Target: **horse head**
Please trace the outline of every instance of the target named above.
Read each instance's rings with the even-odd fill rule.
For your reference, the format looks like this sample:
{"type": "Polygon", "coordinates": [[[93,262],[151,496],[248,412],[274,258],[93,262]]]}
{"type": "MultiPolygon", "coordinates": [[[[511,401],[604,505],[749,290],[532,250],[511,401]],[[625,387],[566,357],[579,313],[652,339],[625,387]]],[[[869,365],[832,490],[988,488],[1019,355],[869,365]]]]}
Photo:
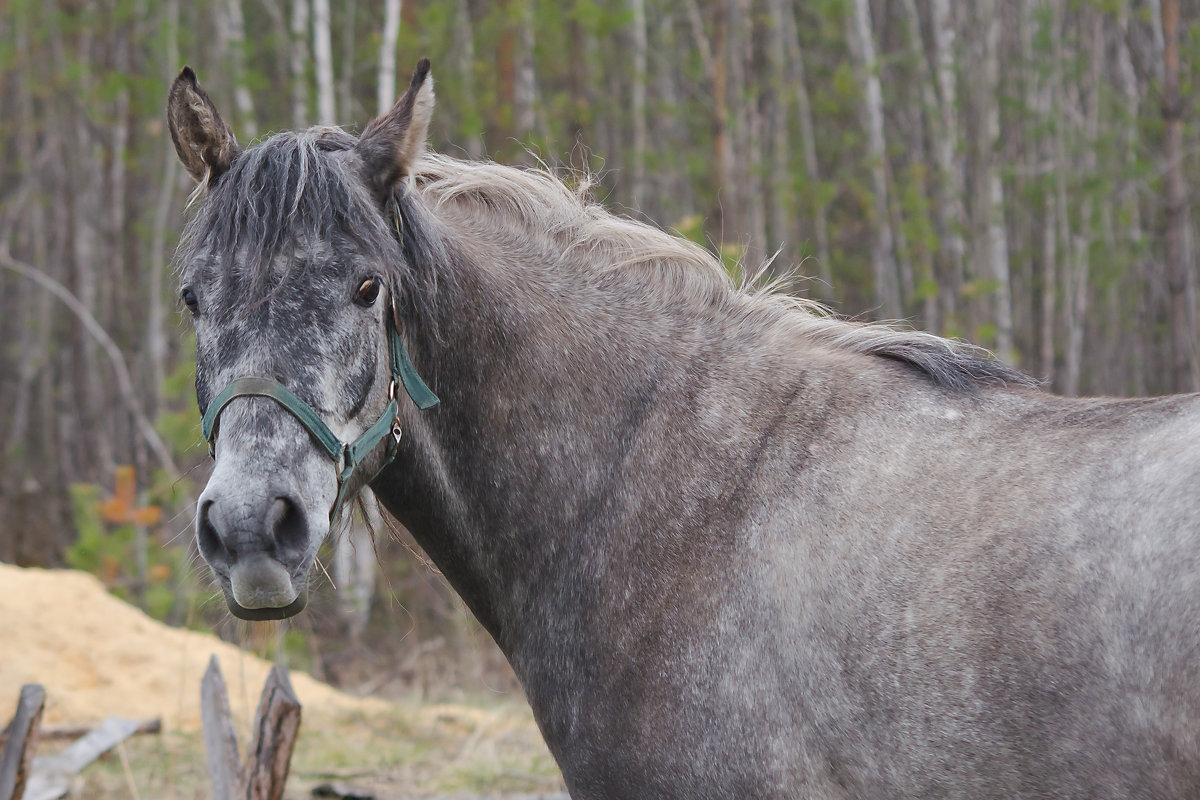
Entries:
{"type": "Polygon", "coordinates": [[[187,227],[177,255],[181,301],[191,313],[197,344],[196,393],[215,467],[198,503],[195,531],[199,548],[221,586],[231,612],[244,619],[275,619],[295,615],[306,605],[308,576],[320,547],[344,504],[391,460],[400,438],[408,393],[420,408],[438,402],[411,367],[399,327],[406,261],[395,197],[424,145],[434,99],[428,61],[421,61],[406,92],[391,111],[370,122],[359,139],[329,126],[281,134],[243,150],[190,68],[184,68],[170,89],[168,123],[176,151],[203,199],[187,227]]]}

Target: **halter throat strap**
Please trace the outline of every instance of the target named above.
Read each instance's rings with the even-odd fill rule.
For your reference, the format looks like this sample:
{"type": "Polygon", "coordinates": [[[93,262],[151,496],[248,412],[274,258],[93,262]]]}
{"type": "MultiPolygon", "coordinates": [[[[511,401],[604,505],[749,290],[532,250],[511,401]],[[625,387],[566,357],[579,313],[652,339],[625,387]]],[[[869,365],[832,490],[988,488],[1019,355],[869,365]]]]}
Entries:
{"type": "Polygon", "coordinates": [[[342,442],[323,421],[314,409],[275,379],[251,376],[237,378],[225,387],[210,403],[202,419],[202,432],[209,445],[210,454],[214,457],[219,418],[225,407],[236,398],[249,396],[268,397],[279,403],[296,418],[325,453],[338,467],[338,494],[330,512],[330,522],[336,519],[346,499],[351,477],[367,455],[388,436],[393,437],[380,471],[394,459],[401,436],[398,414],[397,386],[401,384],[418,409],[427,410],[439,404],[439,398],[420,377],[407,353],[392,314],[388,314],[387,327],[390,355],[391,380],[388,403],[377,421],[352,442],[342,442]]]}

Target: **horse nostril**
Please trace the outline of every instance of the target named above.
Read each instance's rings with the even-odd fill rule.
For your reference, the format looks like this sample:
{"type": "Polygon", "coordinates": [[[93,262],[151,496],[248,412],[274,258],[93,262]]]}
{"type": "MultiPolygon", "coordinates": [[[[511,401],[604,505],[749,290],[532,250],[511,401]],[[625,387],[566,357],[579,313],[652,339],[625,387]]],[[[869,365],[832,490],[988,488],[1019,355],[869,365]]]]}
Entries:
{"type": "Polygon", "coordinates": [[[197,542],[201,554],[208,563],[213,565],[220,564],[227,565],[231,559],[231,553],[222,542],[220,536],[211,520],[211,511],[215,501],[209,500],[202,503],[199,511],[197,533],[197,542]]]}
{"type": "Polygon", "coordinates": [[[308,547],[307,526],[304,514],[299,505],[286,496],[278,496],[273,502],[266,519],[266,529],[279,550],[301,553],[308,547]]]}

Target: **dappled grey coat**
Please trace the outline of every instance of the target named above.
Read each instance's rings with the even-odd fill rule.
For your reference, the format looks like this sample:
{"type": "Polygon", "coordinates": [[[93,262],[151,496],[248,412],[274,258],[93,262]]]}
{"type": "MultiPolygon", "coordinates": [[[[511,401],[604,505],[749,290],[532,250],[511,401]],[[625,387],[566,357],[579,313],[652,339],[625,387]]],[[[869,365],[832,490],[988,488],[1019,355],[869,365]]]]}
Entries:
{"type": "MultiPolygon", "coordinates": [[[[332,128],[280,134],[243,152],[189,70],[173,86],[169,117],[181,159],[206,192],[178,254],[182,289],[196,322],[200,408],[237,376],[271,377],[297,394],[346,442],[361,433],[388,403],[389,376],[384,316],[394,314],[416,367],[443,400],[432,412],[401,403],[396,457],[370,486],[414,535],[510,658],[574,798],[1180,798],[1200,796],[1200,497],[1200,410],[1195,396],[1141,400],[1067,400],[1039,392],[1029,379],[965,346],[924,334],[834,320],[804,301],[733,286],[704,249],[602,210],[549,174],[422,154],[433,94],[424,63],[404,99],[356,138],[332,128]]],[[[222,411],[214,472],[197,509],[197,538],[234,610],[278,617],[297,608],[337,490],[336,471],[288,410],[268,398],[240,398],[222,411]]]]}

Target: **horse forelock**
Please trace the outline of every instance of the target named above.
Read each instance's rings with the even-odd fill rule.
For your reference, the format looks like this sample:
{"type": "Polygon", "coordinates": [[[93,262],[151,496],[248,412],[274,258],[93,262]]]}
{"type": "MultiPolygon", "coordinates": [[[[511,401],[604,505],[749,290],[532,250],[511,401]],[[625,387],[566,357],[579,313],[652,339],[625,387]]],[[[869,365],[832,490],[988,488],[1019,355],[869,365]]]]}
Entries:
{"type": "Polygon", "coordinates": [[[419,194],[435,209],[447,205],[468,206],[474,212],[522,228],[529,236],[550,237],[563,255],[562,264],[583,274],[611,271],[635,272],[648,293],[692,303],[699,309],[719,304],[728,312],[764,328],[786,329],[799,339],[832,349],[875,356],[906,364],[938,386],[955,391],[971,391],[987,385],[1037,387],[1037,380],[995,359],[983,348],[904,327],[901,323],[863,323],[840,318],[818,302],[783,293],[791,275],[763,287],[754,277],[766,271],[743,271],[747,277],[738,283],[712,253],[695,243],[652,226],[613,213],[589,197],[594,182],[589,175],[574,174],[576,186],[571,186],[546,168],[524,169],[487,162],[468,162],[437,154],[425,154],[414,169],[419,194]]]}
{"type": "Polygon", "coordinates": [[[222,268],[239,270],[253,297],[243,298],[249,303],[279,289],[288,281],[291,269],[324,244],[354,247],[363,258],[378,262],[381,270],[398,269],[395,259],[395,239],[361,177],[361,165],[353,151],[356,138],[335,127],[317,127],[304,131],[279,133],[240,153],[186,226],[176,256],[177,270],[197,261],[222,264],[222,268]]]}

